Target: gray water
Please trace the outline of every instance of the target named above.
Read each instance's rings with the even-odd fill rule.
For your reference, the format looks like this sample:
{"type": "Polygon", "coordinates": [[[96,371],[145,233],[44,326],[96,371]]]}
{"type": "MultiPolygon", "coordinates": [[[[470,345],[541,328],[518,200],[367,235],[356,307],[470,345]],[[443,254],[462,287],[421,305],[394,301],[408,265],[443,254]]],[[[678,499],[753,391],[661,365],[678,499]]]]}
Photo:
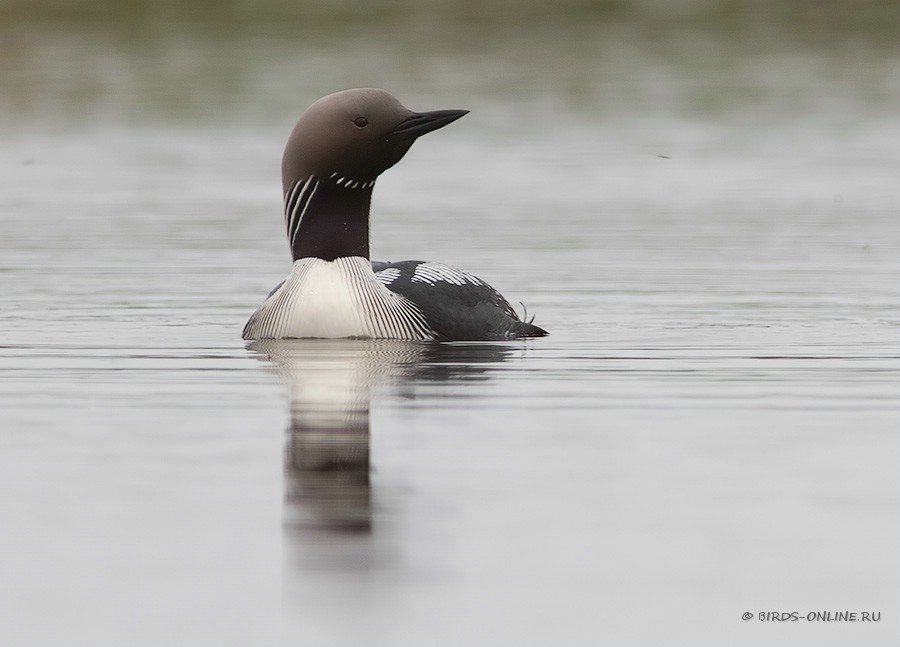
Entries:
{"type": "Polygon", "coordinates": [[[298,13],[222,14],[201,2],[198,17],[169,7],[147,13],[33,16],[14,2],[0,26],[0,182],[0,641],[4,645],[759,645],[888,645],[897,641],[900,378],[900,55],[880,15],[777,13],[742,22],[628,2],[634,13],[434,15],[435,6],[392,15],[318,12],[311,26],[298,13]],[[242,323],[290,268],[281,222],[279,166],[283,142],[301,109],[327,91],[369,85],[387,87],[414,109],[470,108],[468,117],[421,141],[375,188],[372,249],[377,259],[434,259],[466,268],[524,306],[552,336],[518,343],[442,344],[324,340],[244,344],[242,323]],[[759,612],[881,612],[880,622],[760,621],[759,612]]]}

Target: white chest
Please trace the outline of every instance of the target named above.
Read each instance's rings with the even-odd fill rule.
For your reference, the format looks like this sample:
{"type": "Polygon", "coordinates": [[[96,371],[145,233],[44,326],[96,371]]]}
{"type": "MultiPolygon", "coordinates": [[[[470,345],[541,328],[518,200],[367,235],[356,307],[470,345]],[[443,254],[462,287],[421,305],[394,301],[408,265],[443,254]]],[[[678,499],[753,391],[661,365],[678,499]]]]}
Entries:
{"type": "Polygon", "coordinates": [[[281,287],[269,297],[248,322],[243,335],[245,339],[279,338],[344,338],[431,339],[432,335],[419,309],[409,301],[387,290],[376,278],[367,259],[358,256],[327,261],[315,258],[305,258],[295,261],[291,273],[281,287]]]}
{"type": "Polygon", "coordinates": [[[291,275],[285,285],[289,293],[291,304],[286,322],[286,337],[318,337],[323,338],[364,337],[369,336],[362,304],[359,298],[359,286],[354,284],[354,278],[341,263],[307,259],[296,263],[291,275]],[[306,268],[299,265],[308,262],[306,268]]]}

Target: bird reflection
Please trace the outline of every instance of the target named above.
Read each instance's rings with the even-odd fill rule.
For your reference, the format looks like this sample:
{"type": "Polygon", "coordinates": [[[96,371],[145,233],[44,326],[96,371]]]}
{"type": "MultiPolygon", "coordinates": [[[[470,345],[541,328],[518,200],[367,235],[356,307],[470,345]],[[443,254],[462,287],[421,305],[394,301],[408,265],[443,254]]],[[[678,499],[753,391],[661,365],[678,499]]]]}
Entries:
{"type": "Polygon", "coordinates": [[[269,362],[290,386],[290,424],[285,453],[285,528],[289,535],[332,534],[367,534],[373,531],[372,494],[370,475],[370,408],[375,388],[386,384],[397,388],[401,397],[415,397],[415,383],[462,379],[489,380],[491,365],[505,360],[519,346],[496,344],[456,344],[378,340],[261,340],[247,344],[260,360],[269,362]]]}

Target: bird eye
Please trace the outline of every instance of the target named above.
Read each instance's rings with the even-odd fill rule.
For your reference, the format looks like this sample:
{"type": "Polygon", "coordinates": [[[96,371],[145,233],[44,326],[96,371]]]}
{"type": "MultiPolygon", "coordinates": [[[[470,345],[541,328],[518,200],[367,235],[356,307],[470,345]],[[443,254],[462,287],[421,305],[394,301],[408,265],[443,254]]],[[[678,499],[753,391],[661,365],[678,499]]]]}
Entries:
{"type": "Polygon", "coordinates": [[[364,117],[360,116],[360,117],[355,118],[353,122],[356,126],[361,128],[367,126],[368,124],[368,120],[364,117]]]}

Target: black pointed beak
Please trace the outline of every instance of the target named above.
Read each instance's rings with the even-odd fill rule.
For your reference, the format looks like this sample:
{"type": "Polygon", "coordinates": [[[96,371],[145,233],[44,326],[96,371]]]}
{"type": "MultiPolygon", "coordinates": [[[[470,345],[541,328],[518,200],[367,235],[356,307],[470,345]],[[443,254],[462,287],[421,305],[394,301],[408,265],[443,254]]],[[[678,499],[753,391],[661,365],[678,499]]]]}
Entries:
{"type": "Polygon", "coordinates": [[[414,139],[445,126],[468,114],[469,110],[437,110],[420,113],[413,113],[406,119],[399,124],[391,134],[397,136],[401,136],[414,139]]]}

